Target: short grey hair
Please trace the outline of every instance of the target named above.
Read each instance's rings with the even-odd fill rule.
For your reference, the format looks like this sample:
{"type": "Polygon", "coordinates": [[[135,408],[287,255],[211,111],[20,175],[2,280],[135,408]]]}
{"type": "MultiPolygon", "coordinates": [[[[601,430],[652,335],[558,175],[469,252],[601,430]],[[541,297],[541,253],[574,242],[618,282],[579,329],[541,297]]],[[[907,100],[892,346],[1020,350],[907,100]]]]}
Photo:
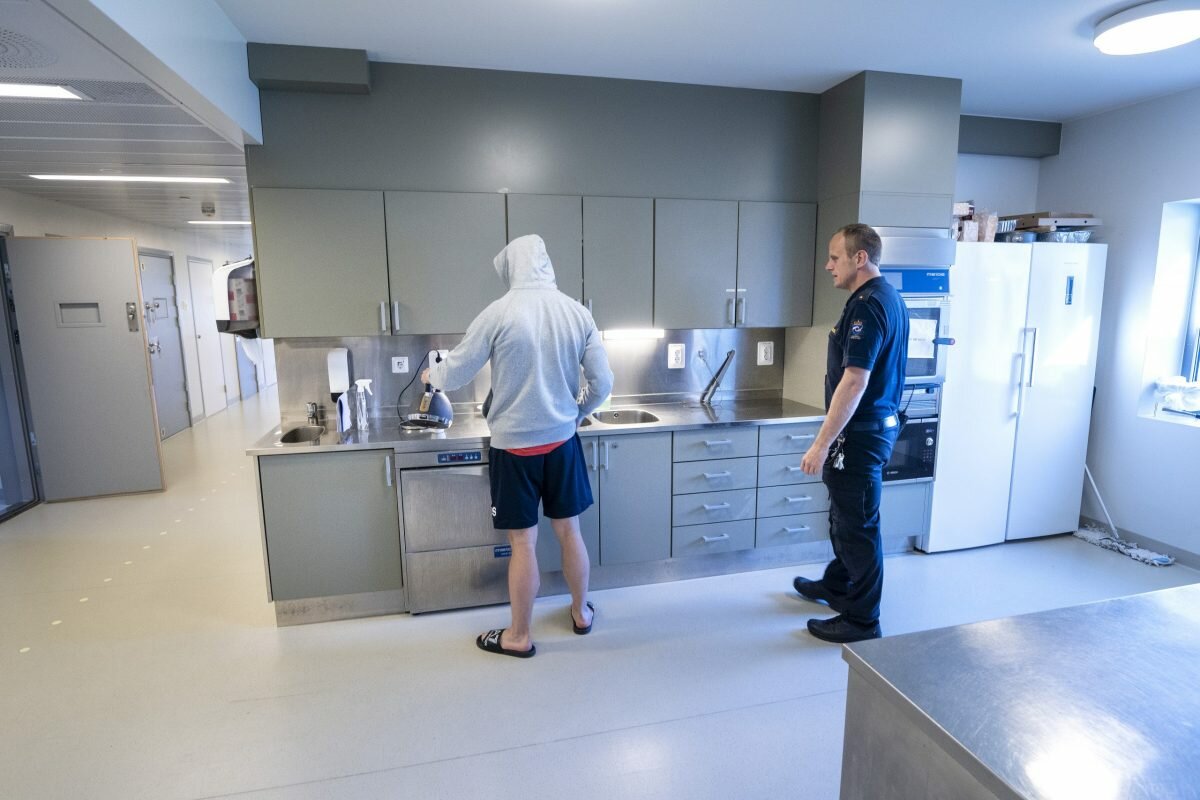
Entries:
{"type": "Polygon", "coordinates": [[[859,223],[855,223],[844,226],[838,231],[844,238],[846,252],[852,257],[860,250],[865,251],[869,262],[878,266],[881,258],[882,242],[878,233],[870,226],[859,223]]]}

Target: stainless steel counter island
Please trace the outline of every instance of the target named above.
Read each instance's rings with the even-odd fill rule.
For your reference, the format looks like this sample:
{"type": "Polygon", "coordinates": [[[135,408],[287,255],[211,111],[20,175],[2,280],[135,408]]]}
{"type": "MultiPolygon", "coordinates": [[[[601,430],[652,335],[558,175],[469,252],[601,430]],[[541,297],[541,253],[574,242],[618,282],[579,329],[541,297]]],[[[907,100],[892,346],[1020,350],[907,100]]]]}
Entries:
{"type": "Polygon", "coordinates": [[[850,666],[841,790],[841,800],[901,798],[1006,799],[1168,800],[1200,797],[1200,696],[1193,690],[1200,675],[1200,583],[1109,601],[847,645],[842,654],[850,666]]]}

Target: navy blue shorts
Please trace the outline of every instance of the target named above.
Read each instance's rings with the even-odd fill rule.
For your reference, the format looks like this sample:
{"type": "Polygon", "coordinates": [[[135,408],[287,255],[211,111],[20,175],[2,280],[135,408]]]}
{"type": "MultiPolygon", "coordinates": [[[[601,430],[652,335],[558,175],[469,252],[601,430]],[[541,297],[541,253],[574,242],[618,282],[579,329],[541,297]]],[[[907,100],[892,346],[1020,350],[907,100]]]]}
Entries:
{"type": "Polygon", "coordinates": [[[593,497],[580,438],[576,435],[545,455],[520,456],[495,448],[489,449],[489,470],[494,528],[500,530],[516,530],[534,527],[538,524],[539,500],[546,517],[553,519],[569,518],[578,515],[592,505],[593,497]]]}

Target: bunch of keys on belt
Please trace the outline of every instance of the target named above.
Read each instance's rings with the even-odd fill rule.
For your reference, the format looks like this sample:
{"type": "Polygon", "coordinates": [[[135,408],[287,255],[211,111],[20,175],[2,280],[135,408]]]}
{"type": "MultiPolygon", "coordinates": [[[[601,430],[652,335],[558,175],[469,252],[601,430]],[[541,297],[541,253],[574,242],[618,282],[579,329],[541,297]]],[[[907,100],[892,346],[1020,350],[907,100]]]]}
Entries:
{"type": "Polygon", "coordinates": [[[835,441],[833,450],[830,456],[832,463],[832,467],[837,470],[844,470],[844,449],[845,434],[840,434],[835,441]]]}

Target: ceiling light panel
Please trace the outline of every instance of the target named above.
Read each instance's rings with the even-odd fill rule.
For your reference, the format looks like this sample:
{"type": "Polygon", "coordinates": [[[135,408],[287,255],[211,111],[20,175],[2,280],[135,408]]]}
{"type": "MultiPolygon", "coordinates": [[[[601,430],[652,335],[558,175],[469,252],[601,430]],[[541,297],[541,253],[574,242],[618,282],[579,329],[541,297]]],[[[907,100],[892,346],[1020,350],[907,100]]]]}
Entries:
{"type": "Polygon", "coordinates": [[[0,98],[39,99],[62,100],[85,100],[90,99],[83,94],[67,86],[47,84],[0,83],[0,98]]]}
{"type": "Polygon", "coordinates": [[[1134,55],[1160,51],[1182,45],[1200,39],[1200,9],[1193,0],[1156,0],[1126,10],[1105,19],[1096,26],[1094,44],[1101,52],[1111,55],[1134,55]]]}
{"type": "Polygon", "coordinates": [[[229,180],[225,178],[203,177],[124,175],[80,175],[58,174],[34,174],[28,177],[40,180],[95,182],[138,183],[174,183],[197,184],[229,184],[229,180]]]}

